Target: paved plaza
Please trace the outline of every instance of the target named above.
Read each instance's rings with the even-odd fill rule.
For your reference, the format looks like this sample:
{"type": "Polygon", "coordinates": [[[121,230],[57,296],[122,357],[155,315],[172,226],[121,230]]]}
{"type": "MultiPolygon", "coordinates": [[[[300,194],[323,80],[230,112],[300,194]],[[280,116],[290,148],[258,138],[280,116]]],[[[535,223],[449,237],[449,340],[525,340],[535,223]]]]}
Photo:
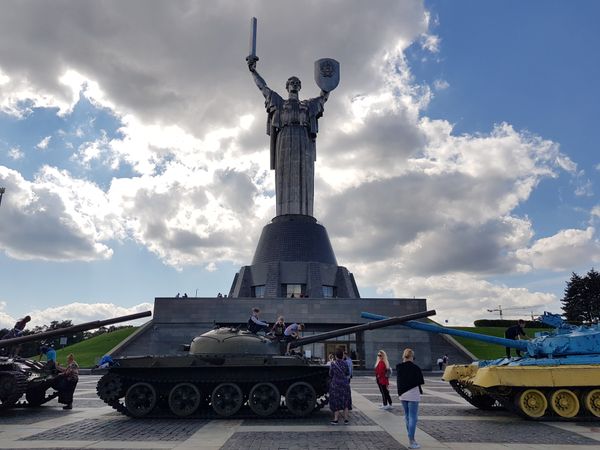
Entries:
{"type": "MultiPolygon", "coordinates": [[[[0,448],[39,449],[73,448],[100,449],[218,449],[228,450],[315,449],[405,449],[408,444],[401,405],[397,404],[391,412],[378,409],[381,399],[373,377],[367,376],[355,377],[352,381],[354,407],[349,425],[329,425],[330,415],[327,409],[304,419],[218,420],[171,420],[157,419],[135,420],[120,415],[98,399],[95,392],[98,376],[82,376],[75,395],[74,410],[64,412],[55,400],[39,409],[16,409],[0,413],[0,448]]],[[[469,405],[435,374],[427,377],[421,404],[417,439],[423,448],[452,449],[543,449],[600,448],[600,422],[574,423],[539,423],[523,420],[505,413],[489,412],[478,410],[469,405]]],[[[396,392],[393,384],[391,392],[396,392]]]]}

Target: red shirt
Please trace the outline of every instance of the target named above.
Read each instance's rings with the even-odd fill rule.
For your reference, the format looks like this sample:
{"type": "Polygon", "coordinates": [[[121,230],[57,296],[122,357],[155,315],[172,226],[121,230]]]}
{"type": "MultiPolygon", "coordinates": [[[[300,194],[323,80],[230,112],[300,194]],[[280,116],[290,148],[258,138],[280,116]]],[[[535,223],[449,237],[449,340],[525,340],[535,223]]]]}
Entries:
{"type": "Polygon", "coordinates": [[[379,384],[385,385],[389,385],[389,380],[387,376],[386,375],[386,366],[382,359],[380,360],[376,366],[375,369],[375,373],[376,379],[379,384]]]}

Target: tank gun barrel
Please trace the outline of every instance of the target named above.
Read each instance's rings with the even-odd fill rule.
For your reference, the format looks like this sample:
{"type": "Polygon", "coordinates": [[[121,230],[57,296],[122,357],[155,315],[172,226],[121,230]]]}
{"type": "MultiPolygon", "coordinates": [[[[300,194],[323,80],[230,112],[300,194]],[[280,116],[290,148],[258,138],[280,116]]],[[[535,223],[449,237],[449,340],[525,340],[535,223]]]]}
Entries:
{"type": "Polygon", "coordinates": [[[322,341],[328,339],[351,334],[357,332],[368,330],[372,330],[403,323],[413,320],[428,317],[436,314],[435,310],[430,310],[422,312],[397,317],[385,318],[377,322],[371,322],[328,332],[321,333],[314,335],[301,338],[291,342],[290,344],[290,348],[295,348],[304,345],[322,341]]]}
{"type": "Polygon", "coordinates": [[[0,340],[0,347],[10,346],[26,342],[41,340],[52,337],[64,335],[70,333],[74,333],[99,328],[103,326],[124,322],[141,318],[151,316],[151,311],[144,311],[146,312],[137,313],[113,318],[104,320],[98,320],[68,327],[47,331],[30,335],[7,339],[0,340]]]}
{"type": "MultiPolygon", "coordinates": [[[[400,324],[415,329],[430,332],[458,336],[512,348],[527,351],[528,347],[528,342],[491,336],[465,331],[448,328],[436,325],[413,321],[406,321],[400,324]]],[[[361,317],[379,321],[388,319],[387,317],[362,311],[361,317]]]]}

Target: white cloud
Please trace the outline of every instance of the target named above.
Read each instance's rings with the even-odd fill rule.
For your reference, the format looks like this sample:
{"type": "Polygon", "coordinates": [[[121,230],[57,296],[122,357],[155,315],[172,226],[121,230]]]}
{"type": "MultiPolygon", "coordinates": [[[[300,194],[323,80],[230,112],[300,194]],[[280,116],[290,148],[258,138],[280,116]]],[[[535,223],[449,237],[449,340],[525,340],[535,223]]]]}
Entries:
{"type": "Polygon", "coordinates": [[[552,236],[537,240],[531,247],[518,250],[515,255],[525,264],[527,264],[537,269],[566,270],[588,263],[592,265],[600,261],[600,242],[595,235],[595,230],[592,226],[584,230],[572,229],[562,230],[552,236]]]}
{"type": "Polygon", "coordinates": [[[439,91],[447,89],[450,85],[446,80],[440,79],[436,79],[434,82],[434,86],[435,90],[439,91]]]}
{"type": "Polygon", "coordinates": [[[13,147],[9,149],[7,153],[9,158],[16,161],[17,160],[24,158],[24,152],[18,147],[13,147]]]}
{"type": "Polygon", "coordinates": [[[43,150],[47,149],[51,139],[51,136],[47,136],[41,140],[36,146],[37,149],[43,150]]]}
{"type": "Polygon", "coordinates": [[[91,182],[73,178],[68,172],[45,166],[38,173],[34,181],[30,182],[26,180],[17,172],[0,166],[0,181],[10,192],[10,202],[3,202],[2,207],[3,222],[10,225],[0,227],[0,249],[13,258],[26,260],[37,259],[60,261],[105,259],[111,257],[112,251],[103,241],[123,237],[122,226],[112,206],[108,203],[106,195],[95,185],[91,182]]]}

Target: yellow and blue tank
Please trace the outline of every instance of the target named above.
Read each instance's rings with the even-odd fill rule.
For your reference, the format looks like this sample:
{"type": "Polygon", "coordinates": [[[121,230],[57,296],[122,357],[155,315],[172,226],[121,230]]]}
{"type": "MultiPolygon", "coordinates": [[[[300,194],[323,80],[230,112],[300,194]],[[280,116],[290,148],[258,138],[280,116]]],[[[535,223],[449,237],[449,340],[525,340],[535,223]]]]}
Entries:
{"type": "MultiPolygon", "coordinates": [[[[576,326],[568,324],[558,315],[545,312],[538,320],[555,329],[549,332],[537,332],[534,339],[526,340],[514,340],[490,336],[413,321],[406,322],[401,325],[424,331],[459,336],[517,349],[525,353],[520,357],[476,361],[469,365],[448,365],[442,377],[468,402],[480,409],[505,409],[534,420],[600,421],[600,325],[576,326]]],[[[379,320],[386,317],[363,312],[362,317],[379,320]]]]}

